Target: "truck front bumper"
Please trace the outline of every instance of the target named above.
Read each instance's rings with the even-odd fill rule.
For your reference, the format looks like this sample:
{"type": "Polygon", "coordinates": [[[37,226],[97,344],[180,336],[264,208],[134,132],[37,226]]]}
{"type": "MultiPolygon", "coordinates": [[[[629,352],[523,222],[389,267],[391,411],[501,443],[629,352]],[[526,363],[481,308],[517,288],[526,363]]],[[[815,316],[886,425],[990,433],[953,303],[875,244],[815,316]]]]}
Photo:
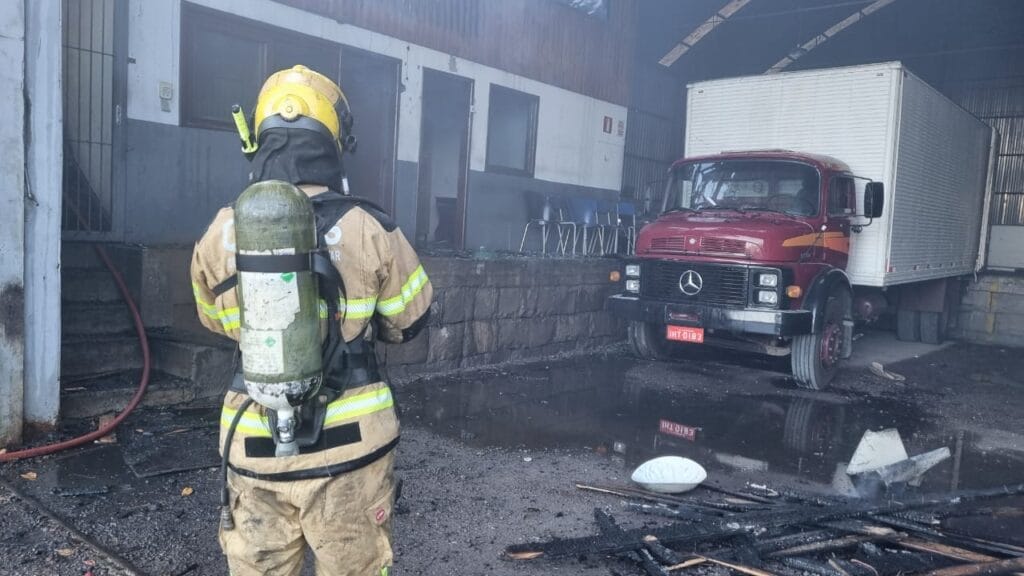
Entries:
{"type": "Polygon", "coordinates": [[[755,334],[784,337],[812,333],[812,315],[810,311],[800,310],[730,309],[704,305],[670,303],[650,300],[624,294],[619,294],[610,297],[608,302],[609,310],[614,314],[629,320],[671,325],[700,327],[717,331],[724,331],[739,334],[755,334]]]}

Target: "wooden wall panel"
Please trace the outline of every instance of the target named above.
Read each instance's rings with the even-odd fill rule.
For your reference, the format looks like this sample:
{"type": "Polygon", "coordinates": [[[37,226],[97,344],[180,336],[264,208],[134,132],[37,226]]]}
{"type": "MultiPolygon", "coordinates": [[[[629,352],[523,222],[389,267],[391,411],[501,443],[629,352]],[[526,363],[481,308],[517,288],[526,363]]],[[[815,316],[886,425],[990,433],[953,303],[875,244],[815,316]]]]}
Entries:
{"type": "Polygon", "coordinates": [[[629,102],[629,67],[632,61],[639,2],[635,0],[611,0],[608,19],[596,18],[550,0],[277,0],[281,3],[497,68],[604,100],[625,105],[629,102]]]}

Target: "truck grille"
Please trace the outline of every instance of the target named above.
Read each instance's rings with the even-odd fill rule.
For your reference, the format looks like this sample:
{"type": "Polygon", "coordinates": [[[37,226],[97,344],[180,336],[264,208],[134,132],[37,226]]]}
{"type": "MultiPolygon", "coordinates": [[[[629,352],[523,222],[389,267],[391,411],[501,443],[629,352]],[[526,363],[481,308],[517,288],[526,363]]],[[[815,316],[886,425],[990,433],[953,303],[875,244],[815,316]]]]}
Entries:
{"type": "Polygon", "coordinates": [[[706,236],[700,237],[691,235],[689,236],[673,236],[653,238],[649,249],[649,253],[676,254],[703,254],[725,256],[737,256],[746,257],[746,241],[726,238],[706,236]]]}
{"type": "Polygon", "coordinates": [[[701,252],[726,255],[735,255],[742,256],[746,255],[746,242],[742,240],[704,236],[701,240],[701,252]]]}
{"type": "Polygon", "coordinates": [[[735,308],[745,308],[748,302],[748,290],[749,268],[745,266],[663,261],[655,261],[642,263],[641,280],[641,294],[645,297],[669,302],[711,304],[735,308]],[[680,291],[680,277],[689,270],[697,272],[703,279],[702,289],[695,296],[690,296],[680,291]]]}

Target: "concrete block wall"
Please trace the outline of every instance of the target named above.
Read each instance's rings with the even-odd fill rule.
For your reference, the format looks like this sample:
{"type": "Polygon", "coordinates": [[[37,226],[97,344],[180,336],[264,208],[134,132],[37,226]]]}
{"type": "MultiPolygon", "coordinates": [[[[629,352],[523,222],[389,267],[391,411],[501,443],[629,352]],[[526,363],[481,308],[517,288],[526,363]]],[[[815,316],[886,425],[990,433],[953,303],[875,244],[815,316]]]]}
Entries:
{"type": "Polygon", "coordinates": [[[962,301],[958,322],[954,334],[957,338],[978,343],[1020,347],[1024,347],[1024,277],[1005,275],[984,275],[979,277],[977,282],[970,283],[962,301]]]}
{"type": "MultiPolygon", "coordinates": [[[[401,345],[379,345],[379,352],[392,378],[542,357],[603,346],[625,338],[625,326],[605,311],[605,299],[618,289],[609,280],[609,273],[620,266],[617,261],[602,259],[503,259],[485,260],[425,257],[422,263],[436,291],[429,324],[414,341],[401,345]]],[[[142,252],[141,277],[132,283],[138,286],[143,316],[148,328],[170,330],[178,343],[194,335],[196,346],[211,345],[209,334],[198,324],[188,275],[191,247],[146,247],[142,252]]]]}
{"type": "Polygon", "coordinates": [[[382,345],[381,353],[392,377],[488,365],[513,360],[522,360],[596,348],[622,340],[625,335],[624,325],[605,311],[605,299],[618,289],[609,282],[609,273],[619,265],[609,260],[504,259],[484,260],[444,258],[424,258],[424,267],[436,291],[430,324],[414,341],[401,345],[382,345]]]}

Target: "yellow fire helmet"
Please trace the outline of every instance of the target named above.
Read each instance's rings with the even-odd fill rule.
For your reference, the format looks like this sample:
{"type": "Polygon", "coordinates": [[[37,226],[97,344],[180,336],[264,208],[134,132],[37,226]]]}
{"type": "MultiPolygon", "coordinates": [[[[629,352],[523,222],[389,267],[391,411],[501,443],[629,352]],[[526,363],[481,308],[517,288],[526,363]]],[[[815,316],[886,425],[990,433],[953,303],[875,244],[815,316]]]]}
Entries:
{"type": "Polygon", "coordinates": [[[261,132],[269,128],[280,127],[308,129],[328,135],[345,149],[349,149],[349,143],[354,144],[354,140],[349,133],[352,119],[347,100],[341,89],[327,77],[300,64],[291,68],[279,71],[271,75],[265,82],[260,91],[254,112],[254,123],[257,142],[261,132]]]}

